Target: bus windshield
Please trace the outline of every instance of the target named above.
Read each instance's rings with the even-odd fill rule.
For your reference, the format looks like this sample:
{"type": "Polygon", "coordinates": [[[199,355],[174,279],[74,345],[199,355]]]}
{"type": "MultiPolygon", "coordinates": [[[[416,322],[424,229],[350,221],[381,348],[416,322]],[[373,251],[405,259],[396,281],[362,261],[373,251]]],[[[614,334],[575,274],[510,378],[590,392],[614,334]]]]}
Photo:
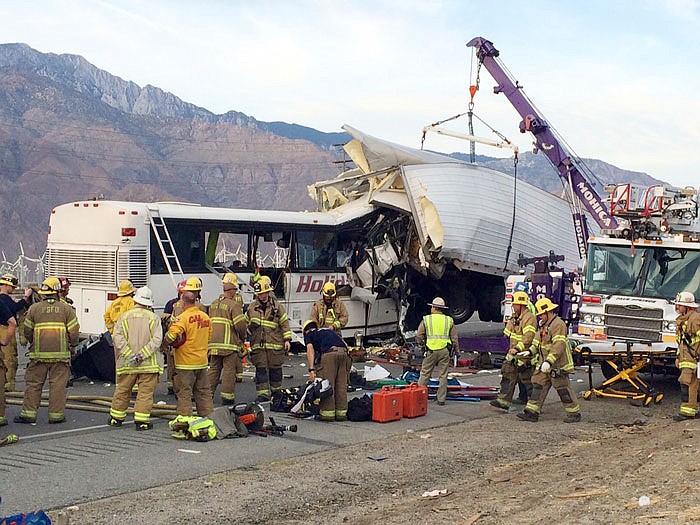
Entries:
{"type": "Polygon", "coordinates": [[[633,252],[630,246],[611,246],[594,244],[590,246],[588,255],[585,288],[587,292],[591,293],[673,299],[680,291],[692,291],[697,297],[700,292],[700,251],[656,246],[645,247],[635,246],[633,252]]]}

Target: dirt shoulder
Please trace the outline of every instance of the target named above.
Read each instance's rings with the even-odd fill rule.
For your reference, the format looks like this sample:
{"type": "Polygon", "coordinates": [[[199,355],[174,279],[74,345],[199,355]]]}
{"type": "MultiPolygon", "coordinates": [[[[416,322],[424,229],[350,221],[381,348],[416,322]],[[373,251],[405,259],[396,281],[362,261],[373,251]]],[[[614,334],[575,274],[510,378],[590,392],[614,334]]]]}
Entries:
{"type": "Polygon", "coordinates": [[[446,427],[422,431],[270,463],[83,504],[74,514],[71,522],[100,524],[167,523],[324,523],[328,524],[479,523],[679,523],[700,522],[700,504],[695,497],[700,479],[698,448],[700,420],[676,423],[669,419],[676,409],[673,399],[649,408],[632,407],[620,400],[582,401],[584,422],[570,426],[562,422],[563,411],[558,403],[547,404],[540,423],[521,422],[512,414],[484,411],[486,417],[446,427]],[[422,497],[423,492],[447,488],[448,495],[432,499],[422,497]],[[638,506],[640,495],[649,497],[650,506],[638,506]],[[368,456],[387,457],[381,461],[371,460],[368,456]]]}

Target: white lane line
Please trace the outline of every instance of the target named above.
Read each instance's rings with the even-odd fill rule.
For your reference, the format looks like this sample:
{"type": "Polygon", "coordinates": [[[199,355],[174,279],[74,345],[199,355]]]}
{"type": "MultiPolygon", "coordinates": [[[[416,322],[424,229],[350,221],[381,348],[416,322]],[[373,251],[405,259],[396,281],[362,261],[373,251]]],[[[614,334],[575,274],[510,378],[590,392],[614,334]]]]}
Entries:
{"type": "MultiPolygon", "coordinates": [[[[87,427],[83,427],[75,429],[62,430],[40,434],[35,434],[27,436],[20,436],[20,440],[23,441],[51,436],[55,436],[72,434],[89,430],[104,428],[108,428],[110,425],[103,424],[87,427]]],[[[127,422],[123,424],[125,425],[134,424],[131,422],[127,422]]]]}

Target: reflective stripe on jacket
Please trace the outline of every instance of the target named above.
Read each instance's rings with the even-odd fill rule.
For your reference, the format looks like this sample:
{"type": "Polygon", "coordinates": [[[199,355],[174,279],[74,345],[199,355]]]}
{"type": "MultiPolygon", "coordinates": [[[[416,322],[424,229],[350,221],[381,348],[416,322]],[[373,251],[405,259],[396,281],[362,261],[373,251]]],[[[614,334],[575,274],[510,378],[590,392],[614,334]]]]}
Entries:
{"type": "Polygon", "coordinates": [[[686,314],[678,316],[676,320],[677,331],[676,332],[676,340],[678,344],[677,354],[679,363],[679,369],[697,369],[698,357],[700,357],[700,313],[696,310],[689,310],[686,314]]]}
{"type": "Polygon", "coordinates": [[[289,320],[284,308],[274,297],[270,296],[265,306],[256,298],[250,305],[245,316],[248,323],[248,329],[250,336],[251,350],[265,349],[276,350],[284,349],[284,341],[291,341],[292,335],[289,324],[289,320]]]}
{"type": "Polygon", "coordinates": [[[331,328],[338,331],[347,325],[348,319],[348,315],[347,308],[340,299],[335,298],[330,305],[325,302],[323,298],[315,302],[312,306],[309,319],[316,321],[319,328],[331,328]]]}
{"type": "MultiPolygon", "coordinates": [[[[507,322],[503,332],[509,339],[509,349],[514,349],[518,352],[526,351],[531,352],[531,347],[536,336],[537,332],[537,323],[535,315],[528,308],[522,308],[518,316],[513,315],[507,322]]],[[[506,359],[511,360],[515,359],[519,366],[530,363],[531,358],[522,359],[518,357],[507,354],[506,359]]]]}
{"type": "Polygon", "coordinates": [[[228,355],[233,352],[241,352],[241,344],[245,338],[247,327],[247,323],[240,304],[237,300],[240,295],[230,298],[222,295],[212,303],[209,308],[209,314],[212,325],[212,332],[208,347],[210,355],[228,355]]]}
{"type": "Polygon", "coordinates": [[[150,310],[138,306],[122,314],[115,325],[113,338],[114,344],[117,375],[147,373],[163,373],[163,368],[159,360],[159,349],[162,342],[162,328],[160,318],[150,310]],[[129,365],[129,359],[138,353],[145,358],[137,364],[129,365]]]}
{"type": "Polygon", "coordinates": [[[564,321],[556,315],[550,322],[540,327],[538,335],[539,337],[533,342],[538,351],[538,364],[548,361],[554,369],[559,369],[567,371],[573,371],[574,367],[570,346],[567,336],[568,330],[564,321]]]}
{"type": "Polygon", "coordinates": [[[32,344],[29,354],[30,359],[42,361],[60,361],[69,362],[71,357],[70,346],[77,344],[79,333],[79,325],[74,309],[67,304],[54,298],[48,298],[30,306],[24,321],[24,333],[28,342],[32,344]]]}

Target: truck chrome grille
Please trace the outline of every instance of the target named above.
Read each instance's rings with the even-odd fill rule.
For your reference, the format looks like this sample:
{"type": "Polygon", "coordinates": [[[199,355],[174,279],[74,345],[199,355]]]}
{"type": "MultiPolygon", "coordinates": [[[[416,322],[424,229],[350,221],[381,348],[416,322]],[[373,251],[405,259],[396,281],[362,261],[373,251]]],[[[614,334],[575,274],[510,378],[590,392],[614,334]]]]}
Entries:
{"type": "Polygon", "coordinates": [[[645,308],[634,305],[607,305],[605,309],[605,322],[607,338],[656,342],[661,341],[661,335],[663,320],[663,310],[654,308],[645,308]]]}

